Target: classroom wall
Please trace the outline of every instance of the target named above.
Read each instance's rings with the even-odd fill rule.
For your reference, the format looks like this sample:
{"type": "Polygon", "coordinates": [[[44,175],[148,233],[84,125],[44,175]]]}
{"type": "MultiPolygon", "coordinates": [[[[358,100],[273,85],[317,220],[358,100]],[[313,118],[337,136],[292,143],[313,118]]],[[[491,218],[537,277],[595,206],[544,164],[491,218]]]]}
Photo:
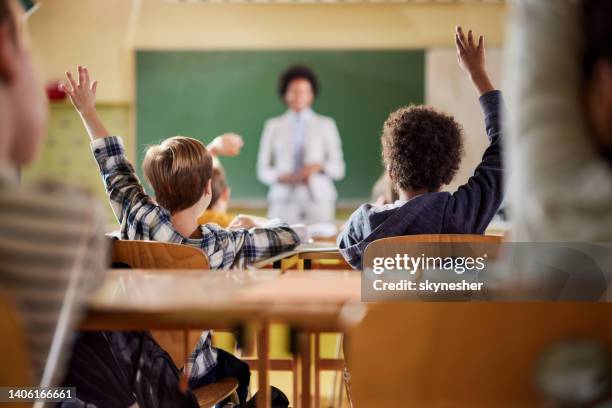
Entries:
{"type": "Polygon", "coordinates": [[[101,102],[123,104],[129,111],[128,129],[111,129],[112,132],[124,131],[130,158],[134,160],[136,147],[134,123],[134,49],[141,49],[377,49],[428,48],[427,66],[426,100],[454,113],[467,129],[466,157],[455,184],[467,179],[484,148],[480,114],[477,104],[470,97],[473,93],[458,69],[454,57],[452,32],[455,24],[476,27],[487,36],[489,46],[503,44],[506,7],[501,3],[411,4],[216,4],[173,3],[162,0],[40,0],[41,6],[28,23],[32,41],[32,52],[43,81],[62,78],[65,69],[80,63],[88,66],[99,81],[98,97],[101,102]],[[457,98],[458,104],[451,103],[457,98]]]}
{"type": "Polygon", "coordinates": [[[98,89],[99,99],[105,102],[126,102],[132,100],[131,74],[132,70],[131,48],[126,42],[130,5],[129,0],[41,0],[39,9],[30,17],[28,24],[31,40],[32,53],[40,76],[43,81],[62,78],[66,69],[81,64],[91,67],[100,84],[98,89]]]}
{"type": "Polygon", "coordinates": [[[29,20],[34,55],[38,63],[42,78],[46,80],[61,77],[66,67],[81,63],[89,65],[100,80],[99,98],[107,102],[120,102],[133,101],[133,60],[130,54],[133,48],[156,49],[247,49],[412,48],[424,48],[452,46],[452,31],[455,24],[477,27],[486,34],[490,45],[502,44],[506,7],[502,4],[420,4],[295,4],[203,4],[187,3],[175,4],[161,0],[40,0],[41,7],[29,20]]]}

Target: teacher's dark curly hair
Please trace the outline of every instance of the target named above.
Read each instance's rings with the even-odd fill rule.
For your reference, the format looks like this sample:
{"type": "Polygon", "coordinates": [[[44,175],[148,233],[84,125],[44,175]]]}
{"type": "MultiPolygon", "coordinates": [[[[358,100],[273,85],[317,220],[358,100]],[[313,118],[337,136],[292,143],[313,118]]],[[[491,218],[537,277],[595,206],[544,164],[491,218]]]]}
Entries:
{"type": "Polygon", "coordinates": [[[293,65],[285,70],[281,75],[279,79],[279,95],[283,99],[291,82],[297,79],[304,79],[308,81],[311,85],[313,93],[316,98],[319,90],[319,86],[317,78],[314,72],[308,67],[304,65],[293,65]]]}

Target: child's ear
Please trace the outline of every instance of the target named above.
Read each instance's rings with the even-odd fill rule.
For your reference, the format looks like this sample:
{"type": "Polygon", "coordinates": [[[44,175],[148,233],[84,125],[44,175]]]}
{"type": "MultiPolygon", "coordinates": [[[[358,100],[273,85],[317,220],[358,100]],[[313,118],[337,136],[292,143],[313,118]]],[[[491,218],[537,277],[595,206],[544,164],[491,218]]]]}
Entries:
{"type": "Polygon", "coordinates": [[[205,189],[205,194],[208,195],[212,195],[212,178],[210,178],[207,183],[205,189]]]}
{"type": "Polygon", "coordinates": [[[224,200],[227,202],[229,202],[231,195],[231,189],[228,187],[227,187],[224,192],[223,195],[224,200]]]}
{"type": "Polygon", "coordinates": [[[395,183],[395,179],[391,171],[389,171],[389,167],[387,165],[385,168],[385,171],[389,178],[393,183],[395,183]]]}

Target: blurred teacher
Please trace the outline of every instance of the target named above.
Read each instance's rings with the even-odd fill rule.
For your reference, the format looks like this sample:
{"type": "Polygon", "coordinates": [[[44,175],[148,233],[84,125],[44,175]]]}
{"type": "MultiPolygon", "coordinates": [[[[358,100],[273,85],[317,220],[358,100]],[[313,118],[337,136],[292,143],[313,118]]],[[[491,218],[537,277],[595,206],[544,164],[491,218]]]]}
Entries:
{"type": "Polygon", "coordinates": [[[280,218],[289,223],[304,223],[309,224],[334,221],[337,192],[333,182],[344,178],[345,168],[340,137],[334,120],[316,113],[311,108],[318,91],[318,82],[313,72],[306,66],[294,66],[289,68],[281,75],[279,83],[279,92],[288,109],[283,115],[266,120],[260,144],[257,166],[257,173],[259,180],[270,187],[268,194],[268,218],[280,218]]]}

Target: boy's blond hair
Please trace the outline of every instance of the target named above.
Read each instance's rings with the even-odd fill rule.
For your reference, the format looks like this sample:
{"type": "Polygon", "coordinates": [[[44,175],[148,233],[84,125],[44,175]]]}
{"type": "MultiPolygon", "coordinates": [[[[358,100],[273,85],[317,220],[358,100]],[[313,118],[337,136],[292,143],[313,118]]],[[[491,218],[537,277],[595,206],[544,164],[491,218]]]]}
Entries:
{"type": "Polygon", "coordinates": [[[197,203],[202,198],[206,186],[212,176],[212,157],[202,142],[195,139],[181,136],[176,136],[167,139],[160,144],[149,147],[143,161],[143,170],[145,178],[154,190],[157,202],[172,214],[190,207],[197,203]]]}

